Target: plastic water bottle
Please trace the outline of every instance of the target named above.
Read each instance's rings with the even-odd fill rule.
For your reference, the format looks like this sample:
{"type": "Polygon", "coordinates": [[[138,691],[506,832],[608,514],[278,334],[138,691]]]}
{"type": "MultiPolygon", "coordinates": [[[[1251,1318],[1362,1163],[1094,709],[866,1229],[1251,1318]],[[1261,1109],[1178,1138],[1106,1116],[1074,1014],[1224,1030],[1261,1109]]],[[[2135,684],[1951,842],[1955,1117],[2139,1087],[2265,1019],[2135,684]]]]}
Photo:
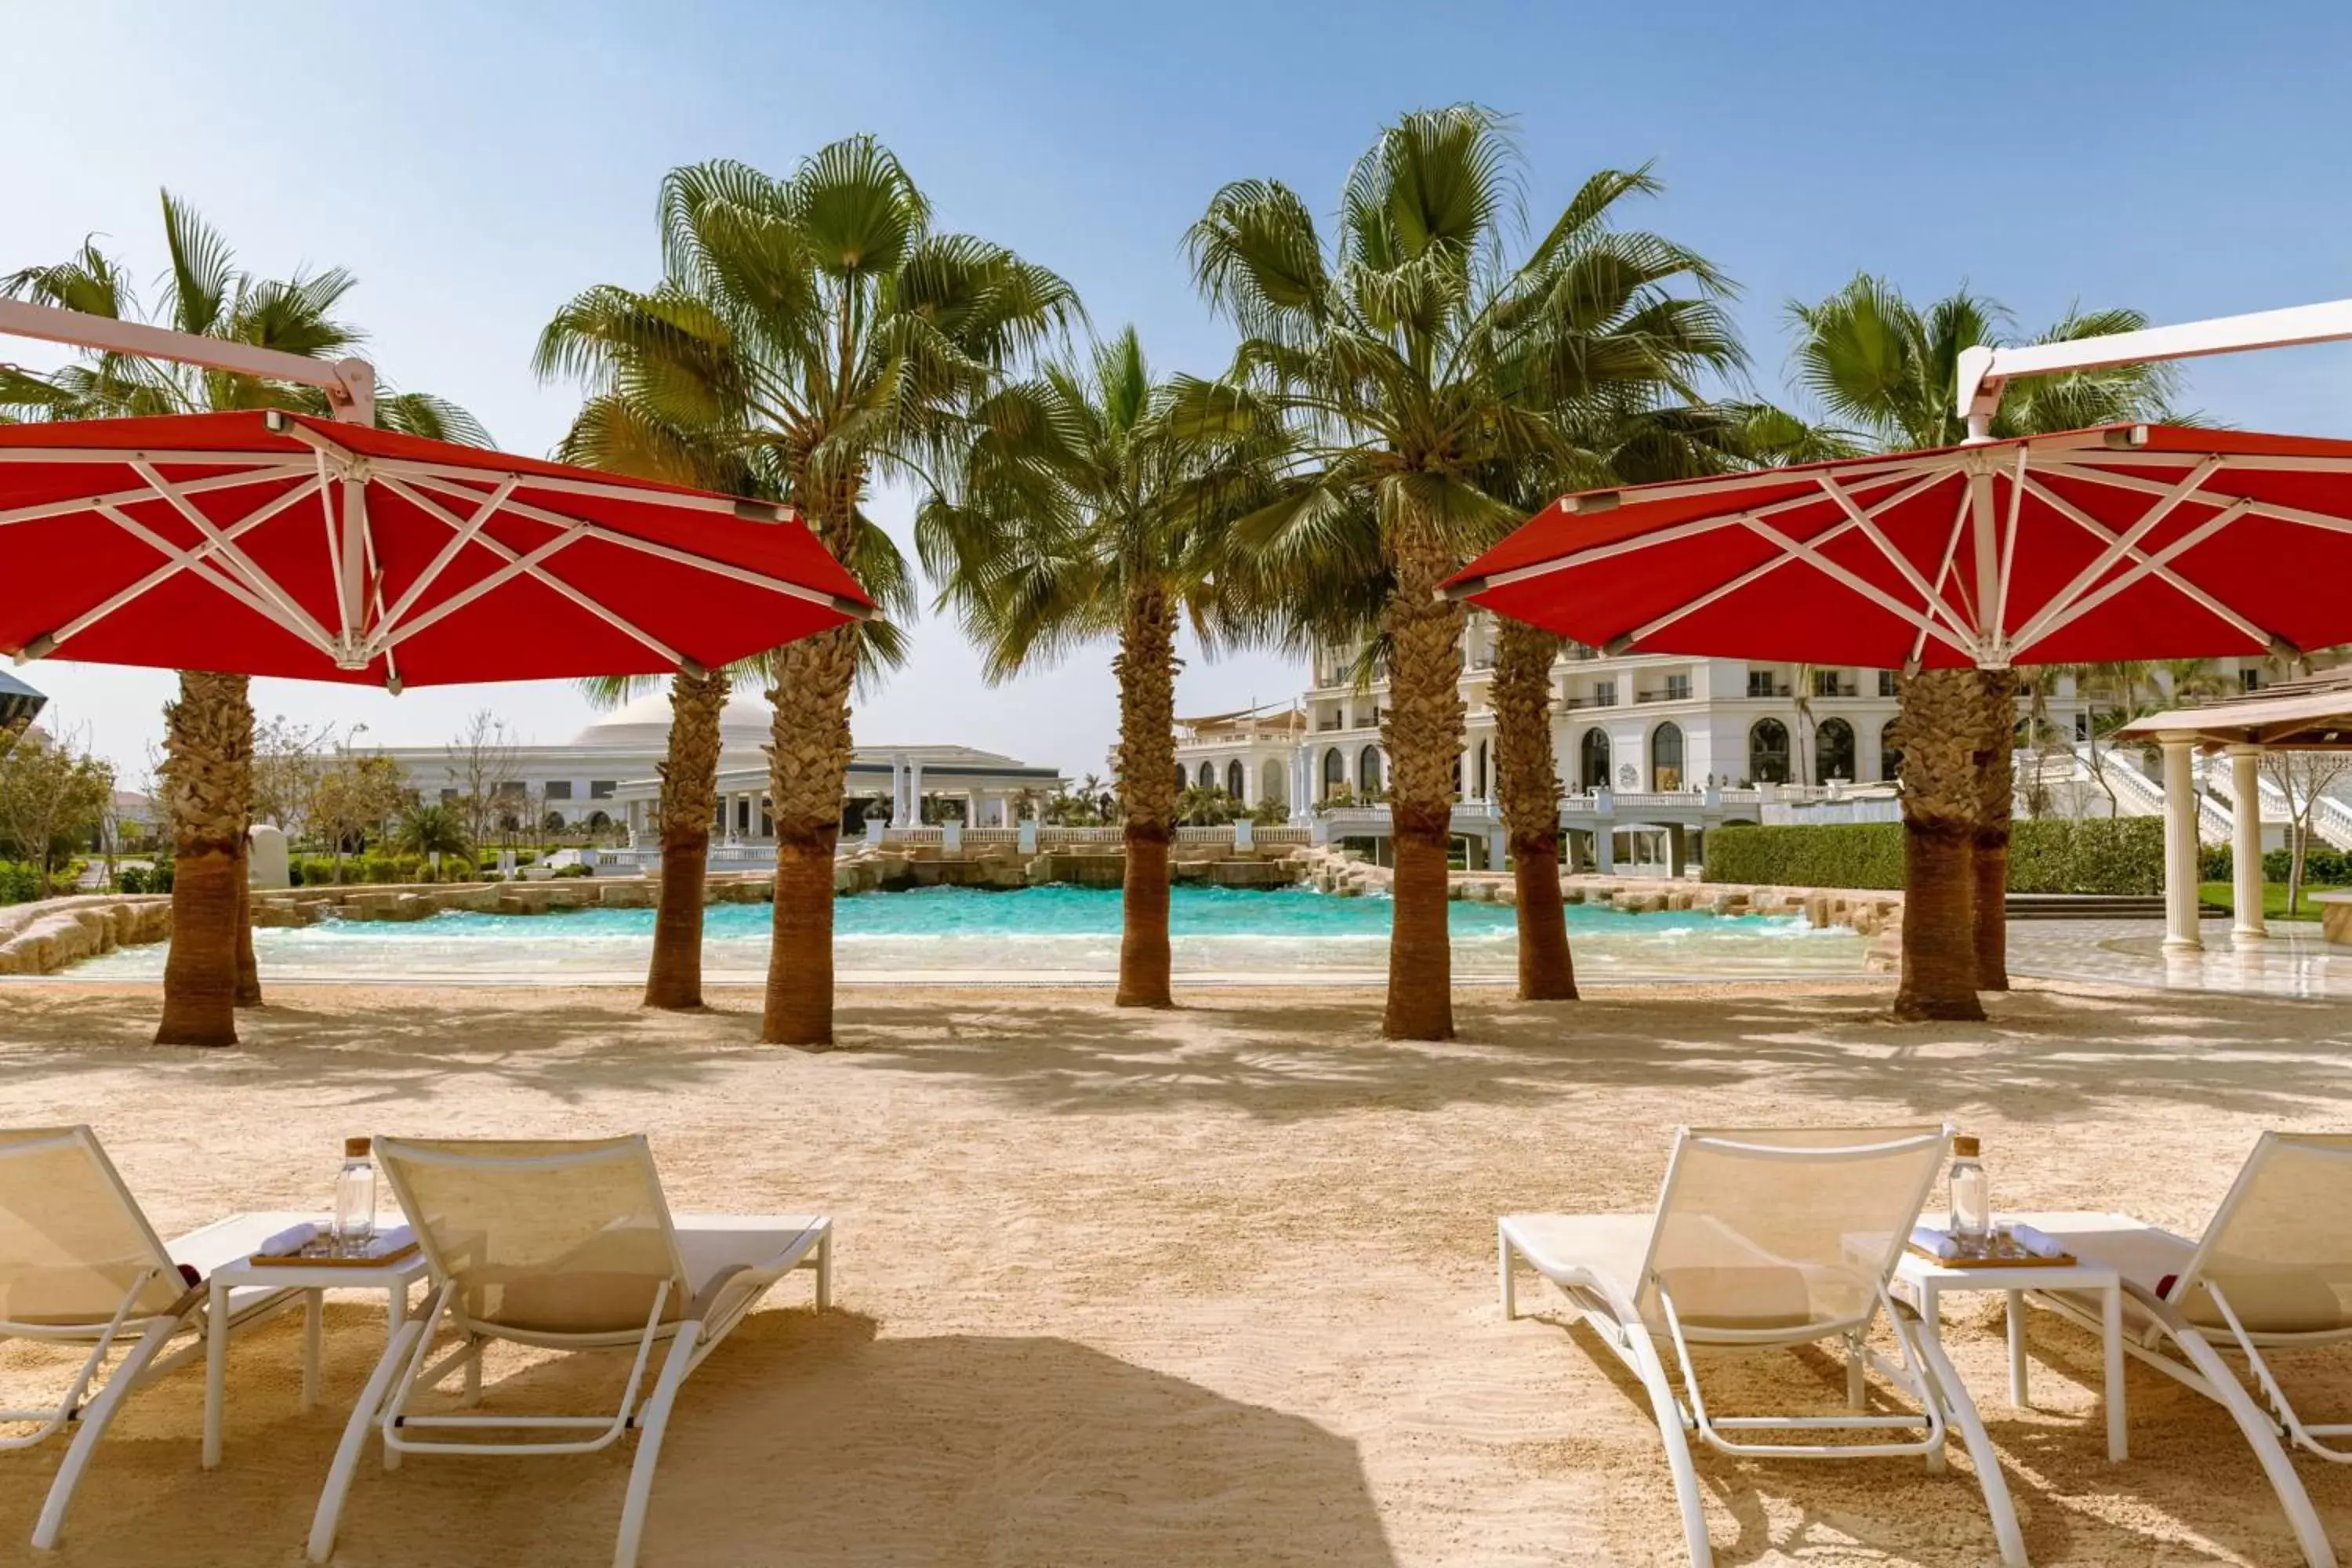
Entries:
{"type": "Polygon", "coordinates": [[[338,1251],[348,1254],[362,1251],[373,1237],[376,1207],[376,1175],[372,1158],[372,1140],[365,1137],[346,1139],[344,1160],[336,1183],[331,1234],[338,1251]]]}
{"type": "Polygon", "coordinates": [[[1949,1175],[1949,1232],[1964,1251],[1980,1252],[1990,1245],[1991,1230],[1988,1180],[1979,1158],[1979,1140],[1972,1136],[1955,1136],[1952,1141],[1952,1159],[1949,1175]]]}

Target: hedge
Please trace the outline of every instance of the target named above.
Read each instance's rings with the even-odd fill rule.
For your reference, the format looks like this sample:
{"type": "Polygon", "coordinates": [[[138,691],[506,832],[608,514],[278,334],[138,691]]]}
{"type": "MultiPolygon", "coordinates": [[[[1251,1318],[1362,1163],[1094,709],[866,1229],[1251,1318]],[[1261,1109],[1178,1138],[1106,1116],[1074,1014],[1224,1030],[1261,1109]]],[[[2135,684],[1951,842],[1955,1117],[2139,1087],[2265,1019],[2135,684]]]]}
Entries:
{"type": "MultiPolygon", "coordinates": [[[[427,858],[411,855],[388,856],[375,853],[344,856],[341,865],[342,885],[470,881],[475,879],[475,865],[459,856],[444,854],[437,879],[427,858]]],[[[331,856],[305,855],[289,858],[289,880],[293,886],[335,886],[335,862],[331,856]]]]}
{"type": "Polygon", "coordinates": [[[45,891],[41,887],[41,873],[38,864],[0,859],[0,905],[34,901],[46,897],[68,896],[79,890],[79,880],[87,864],[79,858],[58,863],[52,868],[49,886],[45,891]]]}
{"type": "MultiPolygon", "coordinates": [[[[2336,850],[2316,842],[2306,849],[2305,883],[2318,886],[2352,885],[2352,851],[2336,850]]],[[[2201,879],[2207,881],[2228,881],[2233,879],[2233,854],[2229,845],[2205,847],[2201,855],[2201,879]]],[[[2290,851],[2280,847],[2263,855],[2263,871],[2265,881],[2284,886],[2289,879],[2293,863],[2290,851]]]]}
{"type": "MultiPolygon", "coordinates": [[[[1866,889],[1898,889],[1903,887],[1903,828],[1898,823],[1808,826],[1729,826],[1707,834],[1704,874],[1708,881],[1866,889]]],[[[2018,821],[2012,827],[2009,887],[2015,892],[2152,896],[2162,891],[2162,821],[2153,816],[2114,819],[2037,819],[2018,821]]]]}

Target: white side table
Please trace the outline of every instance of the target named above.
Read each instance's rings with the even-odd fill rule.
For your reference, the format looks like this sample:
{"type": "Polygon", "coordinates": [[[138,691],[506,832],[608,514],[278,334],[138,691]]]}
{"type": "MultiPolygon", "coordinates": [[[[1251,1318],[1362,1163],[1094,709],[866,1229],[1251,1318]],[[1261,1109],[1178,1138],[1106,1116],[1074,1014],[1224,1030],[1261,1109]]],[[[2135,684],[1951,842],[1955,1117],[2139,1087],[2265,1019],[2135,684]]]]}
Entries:
{"type": "MultiPolygon", "coordinates": [[[[2127,1458],[2121,1279],[2114,1268],[2088,1264],[1955,1268],[1923,1257],[1906,1247],[1900,1256],[1892,1283],[1894,1294],[1916,1309],[1923,1331],[1940,1349],[1940,1297],[1966,1291],[1999,1290],[2005,1293],[2011,1405],[2019,1410],[2031,1407],[2025,1339],[2026,1295],[2029,1291],[2079,1291],[2101,1296],[2104,1358],[2104,1396],[2110,1461],[2127,1458]]],[[[1940,1229],[1948,1216],[1924,1214],[1919,1223],[1940,1229]]],[[[2032,1215],[2003,1215],[2006,1220],[2032,1224],[2032,1215]]]]}
{"type": "MultiPolygon", "coordinates": [[[[203,1468],[216,1468],[221,1458],[226,1366],[228,1301],[232,1291],[259,1289],[305,1291],[302,1404],[306,1410],[317,1405],[320,1373],[323,1293],[330,1289],[381,1290],[386,1295],[388,1339],[398,1332],[407,1315],[409,1288],[429,1271],[421,1249],[377,1266],[274,1264],[261,1266],[244,1259],[218,1267],[205,1281],[211,1294],[206,1326],[206,1387],[202,1454],[203,1468]]],[[[289,1211],[238,1214],[206,1228],[207,1233],[233,1228],[250,1236],[252,1247],[298,1224],[326,1224],[322,1215],[289,1211]]],[[[379,1226],[386,1228],[405,1222],[394,1215],[379,1217],[379,1226]]]]}

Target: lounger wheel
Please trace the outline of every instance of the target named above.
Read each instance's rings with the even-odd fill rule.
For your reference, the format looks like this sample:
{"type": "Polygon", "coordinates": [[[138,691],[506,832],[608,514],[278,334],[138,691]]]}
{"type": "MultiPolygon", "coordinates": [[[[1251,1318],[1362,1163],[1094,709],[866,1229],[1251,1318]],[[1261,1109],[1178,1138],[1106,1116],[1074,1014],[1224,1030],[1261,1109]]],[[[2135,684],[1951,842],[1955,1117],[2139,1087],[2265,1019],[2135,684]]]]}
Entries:
{"type": "Polygon", "coordinates": [[[58,1543],[67,1510],[89,1462],[94,1449],[121,1403],[183,1322],[175,1319],[154,1323],[136,1342],[97,1396],[82,1412],[73,1438],[46,1499],[32,1537],[33,1547],[42,1551],[53,1550],[58,1543]]]}
{"type": "Polygon", "coordinates": [[[326,1563],[331,1552],[341,1516],[369,1431],[387,1398],[393,1380],[408,1362],[428,1323],[414,1320],[403,1325],[378,1363],[347,1423],[315,1512],[308,1543],[308,1557],[312,1563],[326,1563]]]}

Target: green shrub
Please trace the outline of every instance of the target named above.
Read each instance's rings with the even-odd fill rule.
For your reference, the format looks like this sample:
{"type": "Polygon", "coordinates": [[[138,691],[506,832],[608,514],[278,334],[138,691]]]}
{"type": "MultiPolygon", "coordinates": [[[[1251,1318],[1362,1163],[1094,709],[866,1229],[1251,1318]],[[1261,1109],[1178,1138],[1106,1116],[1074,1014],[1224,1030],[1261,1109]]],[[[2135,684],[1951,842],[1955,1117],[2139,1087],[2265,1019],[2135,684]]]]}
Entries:
{"type": "MultiPolygon", "coordinates": [[[[2320,886],[2352,885],[2352,851],[2341,851],[2315,843],[2307,848],[2304,879],[2306,884],[2320,886]]],[[[2209,847],[2202,851],[2200,878],[2207,882],[2232,880],[2234,858],[2231,846],[2209,847]]],[[[2292,871],[2292,853],[2284,847],[2269,851],[2263,857],[2263,873],[2265,881],[2284,886],[2292,871]]]]}
{"type": "MultiPolygon", "coordinates": [[[[1733,833],[1720,828],[1707,837],[1704,874],[1708,881],[1869,889],[1899,889],[1904,884],[1902,825],[1900,823],[1752,826],[1733,833]]],[[[2009,887],[2016,892],[2150,896],[2162,891],[2162,821],[2156,817],[2110,819],[2033,819],[2013,824],[2009,887]]]]}
{"type": "Polygon", "coordinates": [[[0,861],[0,905],[32,901],[44,896],[39,867],[11,861],[0,861]]]}
{"type": "Polygon", "coordinates": [[[591,868],[583,865],[573,864],[556,868],[551,874],[556,878],[587,877],[592,875],[591,868]]]}
{"type": "Polygon", "coordinates": [[[1806,826],[1744,826],[1735,831],[1727,826],[1708,833],[1705,847],[1704,875],[1708,881],[1895,890],[1904,885],[1901,825],[1871,823],[1806,826]]]}

